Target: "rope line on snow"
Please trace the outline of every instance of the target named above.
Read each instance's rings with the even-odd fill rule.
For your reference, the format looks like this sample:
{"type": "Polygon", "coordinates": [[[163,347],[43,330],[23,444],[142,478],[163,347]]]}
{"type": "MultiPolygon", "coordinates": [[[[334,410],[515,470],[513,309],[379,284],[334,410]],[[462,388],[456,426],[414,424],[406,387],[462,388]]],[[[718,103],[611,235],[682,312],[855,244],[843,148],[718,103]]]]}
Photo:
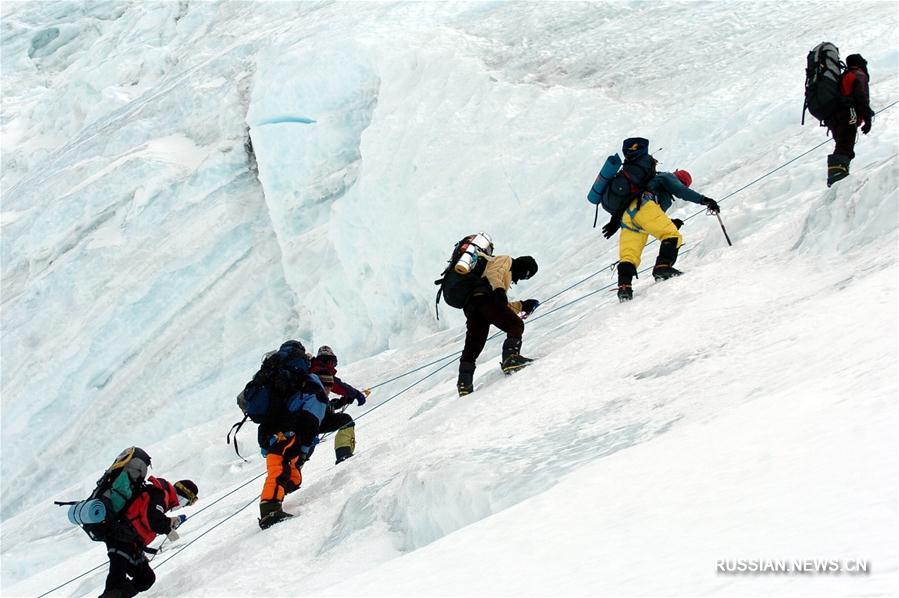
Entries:
{"type": "Polygon", "coordinates": [[[61,588],[107,565],[108,561],[102,563],[59,585],[39,595],[37,598],[42,598],[61,588]]]}
{"type": "Polygon", "coordinates": [[[258,499],[254,496],[252,500],[235,511],[188,542],[184,545],[179,547],[169,556],[157,565],[156,569],[157,569],[186,549],[201,538],[231,519],[251,505],[256,503],[258,499]]]}
{"type": "MultiPolygon", "coordinates": [[[[173,553],[157,565],[157,569],[197,541],[256,502],[258,498],[254,498],[183,546],[179,546],[173,553]]],[[[406,392],[454,363],[453,361],[448,361],[438,368],[356,417],[357,421],[382,406],[397,398],[406,392]]],[[[267,471],[263,471],[192,514],[188,519],[193,518],[216,504],[220,501],[267,474],[267,471]]],[[[616,283],[612,283],[590,292],[531,319],[532,322],[550,315],[597,293],[612,287],[616,283]]],[[[62,587],[101,568],[108,563],[104,562],[68,581],[39,596],[41,598],[62,587]]],[[[458,351],[409,372],[418,371],[426,367],[458,356],[462,351],[458,351]]],[[[495,339],[504,333],[500,330],[489,337],[488,341],[495,339]]],[[[335,468],[332,466],[321,473],[325,474],[335,468]]],[[[648,272],[652,267],[647,267],[638,273],[648,272]]],[[[333,433],[322,434],[322,440],[328,437],[333,433]]],[[[588,277],[589,278],[605,270],[605,268],[588,277]]],[[[159,548],[166,542],[164,538],[159,548]]],[[[689,253],[689,249],[683,253],[689,253]]]]}
{"type": "MultiPolygon", "coordinates": [[[[719,204],[759,182],[819,148],[833,141],[829,138],[804,152],[785,162],[718,200],[719,204]]],[[[354,419],[358,420],[398,397],[427,379],[433,376],[453,363],[448,362],[364,412],[354,419]]],[[[431,366],[459,356],[462,351],[457,351],[368,387],[374,389],[383,386],[431,366]]],[[[251,501],[223,519],[177,550],[159,564],[157,568],[169,561],[195,542],[257,501],[255,497],[251,501]]],[[[611,283],[589,292],[528,320],[533,322],[557,312],[591,296],[615,286],[618,283],[611,283]]],[[[600,269],[550,296],[541,305],[549,302],[607,270],[615,267],[617,261],[600,269]]],[[[268,472],[262,472],[228,492],[191,515],[188,519],[193,518],[235,492],[255,481],[268,472]]],[[[104,562],[38,596],[42,598],[59,589],[99,569],[108,563],[104,562]]],[[[880,114],[899,104],[898,99],[873,114],[880,114]]],[[[703,209],[683,219],[684,223],[707,211],[703,209]]],[[[502,335],[501,330],[488,337],[488,342],[502,335]]],[[[322,435],[322,440],[329,437],[332,433],[322,435]]],[[[644,273],[651,268],[647,267],[638,273],[644,273]]],[[[658,241],[653,238],[646,246],[658,241]]],[[[321,473],[326,473],[335,467],[333,466],[321,473]]],[[[682,253],[689,253],[690,248],[682,253]]]]}

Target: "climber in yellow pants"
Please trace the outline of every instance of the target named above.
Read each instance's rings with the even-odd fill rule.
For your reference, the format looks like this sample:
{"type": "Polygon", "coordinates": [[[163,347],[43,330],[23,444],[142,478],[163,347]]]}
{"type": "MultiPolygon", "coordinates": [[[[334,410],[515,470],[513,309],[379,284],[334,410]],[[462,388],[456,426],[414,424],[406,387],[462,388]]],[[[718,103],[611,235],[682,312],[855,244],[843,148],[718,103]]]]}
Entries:
{"type": "Polygon", "coordinates": [[[352,417],[344,411],[347,406],[355,402],[360,406],[364,405],[370,393],[370,389],[358,390],[336,376],[338,359],[331,347],[325,345],[319,348],[317,355],[311,359],[310,371],[318,377],[327,392],[338,394],[341,398],[330,400],[328,408],[319,428],[319,434],[323,434],[336,431],[334,442],[336,464],[340,463],[353,455],[355,451],[356,442],[355,433],[355,423],[352,417]]]}
{"type": "Polygon", "coordinates": [[[683,243],[683,238],[675,224],[661,209],[654,196],[648,192],[651,197],[634,200],[625,212],[622,218],[619,245],[619,260],[633,265],[635,269],[639,267],[641,260],[641,256],[650,235],[661,241],[676,239],[675,247],[679,248],[683,243]]]}
{"type": "Polygon", "coordinates": [[[711,213],[718,213],[719,209],[717,202],[690,189],[692,178],[689,172],[676,169],[673,173],[660,172],[647,184],[647,190],[638,198],[633,200],[621,218],[620,228],[618,278],[618,297],[621,302],[633,299],[632,282],[641,261],[641,255],[650,234],[660,241],[660,250],[652,273],[655,280],[664,280],[682,273],[673,267],[683,242],[679,229],[683,222],[678,219],[672,220],[666,214],[676,197],[705,206],[711,213]]]}

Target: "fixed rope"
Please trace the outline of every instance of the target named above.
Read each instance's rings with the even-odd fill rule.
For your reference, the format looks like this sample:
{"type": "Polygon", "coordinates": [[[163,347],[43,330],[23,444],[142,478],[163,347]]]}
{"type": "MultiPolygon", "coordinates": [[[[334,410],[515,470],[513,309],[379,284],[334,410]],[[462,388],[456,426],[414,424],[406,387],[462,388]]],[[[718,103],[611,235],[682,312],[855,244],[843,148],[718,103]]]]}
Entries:
{"type": "MultiPolygon", "coordinates": [[[[448,362],[364,412],[354,419],[358,420],[405,393],[419,384],[435,375],[453,363],[452,359],[460,355],[462,351],[456,351],[369,387],[373,389],[383,386],[442,362],[448,362]]],[[[819,148],[831,142],[830,138],[822,142],[776,167],[718,200],[719,204],[754,185],[819,148]]],[[[602,287],[589,292],[529,319],[530,323],[557,312],[598,293],[617,285],[617,283],[610,283],[602,287]]],[[[169,561],[195,542],[257,501],[254,499],[223,519],[183,546],[179,546],[177,550],[159,564],[157,568],[169,561]]],[[[540,304],[548,303],[564,293],[573,289],[602,273],[615,267],[617,261],[596,271],[582,279],[555,293],[540,304]]],[[[267,473],[262,472],[202,508],[188,518],[189,520],[267,473]]],[[[55,591],[105,566],[104,562],[38,596],[42,598],[55,591]]],[[[898,99],[873,114],[880,114],[899,104],[898,99]]],[[[682,220],[686,222],[707,211],[702,209],[682,220]]],[[[501,335],[501,330],[488,337],[488,342],[501,335]]],[[[644,273],[652,268],[648,267],[638,273],[644,273]]],[[[328,437],[331,433],[322,436],[322,440],[328,437]]],[[[658,240],[652,239],[647,246],[658,240]]],[[[686,249],[683,254],[689,253],[690,249],[686,249]]],[[[322,472],[327,473],[333,466],[322,472]]]]}

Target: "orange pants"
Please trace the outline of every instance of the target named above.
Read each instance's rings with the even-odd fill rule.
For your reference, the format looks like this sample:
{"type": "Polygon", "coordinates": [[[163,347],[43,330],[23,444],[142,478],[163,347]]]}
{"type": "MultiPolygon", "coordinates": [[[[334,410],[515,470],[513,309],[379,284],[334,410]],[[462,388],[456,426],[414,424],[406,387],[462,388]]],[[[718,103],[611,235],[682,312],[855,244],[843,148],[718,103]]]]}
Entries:
{"type": "Polygon", "coordinates": [[[276,451],[269,450],[266,459],[267,475],[261,495],[261,501],[274,501],[281,502],[286,495],[298,489],[302,482],[302,475],[300,470],[297,466],[298,457],[291,449],[298,438],[294,436],[286,440],[283,446],[277,446],[276,451]]]}

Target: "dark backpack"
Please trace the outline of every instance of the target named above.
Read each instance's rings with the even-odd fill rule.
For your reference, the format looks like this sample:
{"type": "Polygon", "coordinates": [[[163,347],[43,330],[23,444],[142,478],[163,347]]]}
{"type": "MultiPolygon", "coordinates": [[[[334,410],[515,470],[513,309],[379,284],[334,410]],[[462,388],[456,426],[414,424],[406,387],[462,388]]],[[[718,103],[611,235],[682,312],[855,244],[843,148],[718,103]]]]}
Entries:
{"type": "Polygon", "coordinates": [[[441,295],[446,303],[454,308],[463,309],[474,292],[480,288],[488,292],[492,289],[490,284],[483,276],[488,260],[478,253],[493,254],[492,242],[486,247],[473,246],[471,242],[480,236],[490,242],[489,236],[482,233],[478,235],[469,235],[456,243],[446,268],[441,274],[441,278],[434,281],[435,285],[440,285],[436,296],[435,309],[439,321],[439,304],[441,295]],[[455,267],[467,250],[469,258],[467,273],[461,274],[455,267]]]}
{"type": "Polygon", "coordinates": [[[624,140],[622,148],[624,159],[620,169],[605,187],[601,196],[601,204],[604,209],[611,214],[622,214],[632,200],[640,196],[656,173],[656,161],[648,152],[649,140],[642,138],[629,138],[624,140]]]}
{"type": "Polygon", "coordinates": [[[131,447],[121,452],[99,480],[94,490],[87,499],[75,502],[56,502],[57,505],[70,505],[68,512],[69,521],[81,527],[93,541],[103,541],[115,534],[117,528],[127,528],[131,526],[118,526],[122,514],[144,484],[151,459],[147,453],[138,447],[131,447]]]}
{"type": "Polygon", "coordinates": [[[805,88],[805,102],[801,124],[804,124],[806,109],[815,118],[823,122],[845,104],[840,92],[840,79],[845,66],[840,60],[838,48],[834,44],[827,42],[823,42],[810,51],[807,57],[805,88]]]}
{"type": "Polygon", "coordinates": [[[258,424],[272,424],[280,420],[286,413],[286,401],[300,389],[305,382],[309,373],[309,364],[303,345],[297,341],[289,341],[281,346],[279,350],[266,355],[258,371],[237,396],[237,404],[244,416],[242,420],[234,424],[226,437],[226,442],[230,444],[232,431],[234,435],[235,452],[240,456],[236,436],[240,429],[247,419],[258,424]]]}

